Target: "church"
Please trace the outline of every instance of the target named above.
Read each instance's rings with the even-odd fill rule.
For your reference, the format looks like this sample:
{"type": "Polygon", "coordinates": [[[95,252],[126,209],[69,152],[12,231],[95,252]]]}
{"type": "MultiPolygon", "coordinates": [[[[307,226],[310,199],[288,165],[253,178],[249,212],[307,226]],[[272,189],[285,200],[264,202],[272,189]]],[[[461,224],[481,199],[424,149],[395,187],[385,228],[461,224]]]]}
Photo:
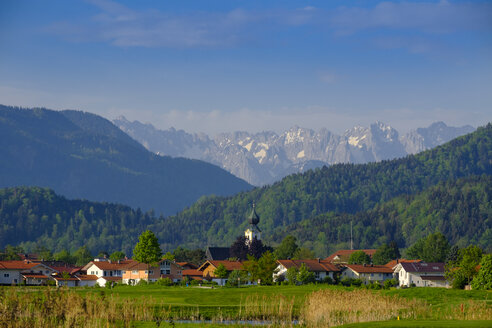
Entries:
{"type": "MultiPolygon", "coordinates": [[[[259,215],[257,214],[256,209],[255,203],[253,202],[251,214],[247,217],[249,225],[244,234],[245,234],[246,241],[249,245],[254,239],[261,240],[261,231],[258,226],[260,219],[259,215]]],[[[230,248],[228,247],[212,247],[208,246],[206,250],[206,257],[208,261],[215,260],[226,260],[231,257],[229,252],[230,248]]]]}

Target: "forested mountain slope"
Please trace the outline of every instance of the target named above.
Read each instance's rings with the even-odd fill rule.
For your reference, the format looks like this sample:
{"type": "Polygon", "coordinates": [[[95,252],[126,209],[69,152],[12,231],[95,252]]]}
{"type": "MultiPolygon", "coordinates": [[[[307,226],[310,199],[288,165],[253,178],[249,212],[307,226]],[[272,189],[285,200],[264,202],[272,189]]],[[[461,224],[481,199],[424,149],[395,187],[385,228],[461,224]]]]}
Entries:
{"type": "Polygon", "coordinates": [[[35,187],[16,187],[0,189],[0,250],[7,245],[20,245],[33,252],[37,246],[45,247],[54,252],[60,251],[64,249],[73,251],[82,246],[86,245],[94,255],[101,251],[108,251],[121,250],[129,255],[137,242],[139,234],[156,220],[150,212],[144,213],[139,210],[134,210],[127,206],[116,204],[91,202],[83,200],[70,200],[56,194],[51,189],[35,187]]]}
{"type": "Polygon", "coordinates": [[[460,137],[434,149],[400,159],[360,165],[342,164],[289,176],[271,186],[240,193],[232,197],[205,197],[189,208],[155,226],[154,230],[165,245],[172,247],[177,245],[202,246],[207,244],[228,245],[247,227],[245,217],[254,201],[257,205],[257,211],[261,217],[260,228],[266,241],[270,241],[276,230],[289,225],[327,212],[344,213],[355,213],[368,210],[379,204],[399,195],[409,195],[418,193],[441,182],[476,175],[492,175],[492,124],[485,126],[470,134],[460,137]]]}
{"type": "Polygon", "coordinates": [[[399,196],[385,203],[376,205],[374,209],[353,214],[331,212],[300,221],[284,228],[277,229],[273,238],[279,240],[289,233],[297,237],[301,245],[314,250],[319,257],[338,249],[350,247],[350,223],[353,222],[353,234],[354,248],[377,248],[382,244],[395,240],[400,247],[407,247],[413,244],[419,239],[436,231],[440,231],[446,236],[450,243],[465,247],[471,244],[478,245],[488,252],[492,252],[492,175],[484,175],[458,179],[441,183],[415,195],[399,196]]]}
{"type": "Polygon", "coordinates": [[[250,189],[250,185],[218,167],[202,161],[158,156],[150,152],[107,120],[97,115],[78,111],[53,111],[45,109],[22,109],[0,105],[0,187],[27,186],[39,186],[52,188],[58,193],[71,198],[82,198],[98,201],[105,201],[122,203],[147,210],[151,209],[168,214],[173,214],[196,201],[201,195],[230,195],[240,191],[250,189]]]}

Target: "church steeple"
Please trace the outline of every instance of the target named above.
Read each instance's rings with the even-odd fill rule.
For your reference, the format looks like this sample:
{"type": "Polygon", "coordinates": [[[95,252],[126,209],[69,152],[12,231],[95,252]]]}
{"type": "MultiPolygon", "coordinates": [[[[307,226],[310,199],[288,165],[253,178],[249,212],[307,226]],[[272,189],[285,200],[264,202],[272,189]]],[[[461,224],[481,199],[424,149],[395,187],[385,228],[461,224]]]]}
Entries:
{"type": "Polygon", "coordinates": [[[250,226],[245,232],[245,236],[247,240],[247,243],[251,243],[253,239],[261,240],[261,231],[258,227],[257,225],[260,221],[260,217],[259,216],[256,212],[255,205],[254,201],[252,205],[252,210],[250,214],[247,219],[250,225],[250,226]]]}

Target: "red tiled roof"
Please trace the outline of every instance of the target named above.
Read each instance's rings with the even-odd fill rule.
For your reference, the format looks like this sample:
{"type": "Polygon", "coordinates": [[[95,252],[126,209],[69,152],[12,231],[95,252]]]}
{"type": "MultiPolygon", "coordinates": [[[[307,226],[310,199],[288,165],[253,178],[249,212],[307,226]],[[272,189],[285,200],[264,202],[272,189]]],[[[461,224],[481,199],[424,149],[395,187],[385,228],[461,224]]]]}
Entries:
{"type": "Polygon", "coordinates": [[[183,267],[188,267],[192,269],[196,269],[198,268],[195,264],[188,262],[177,262],[175,263],[182,267],[185,268],[183,267]]]}
{"type": "Polygon", "coordinates": [[[40,264],[41,263],[37,263],[22,261],[0,261],[0,268],[10,270],[23,270],[30,269],[40,264]]]}
{"type": "Polygon", "coordinates": [[[87,264],[82,270],[87,270],[90,266],[94,265],[100,269],[103,270],[122,270],[124,269],[128,266],[136,262],[137,261],[129,260],[123,260],[119,262],[121,263],[105,261],[92,261],[87,264]]]}
{"type": "Polygon", "coordinates": [[[321,262],[316,259],[311,260],[278,260],[277,262],[283,266],[287,269],[294,266],[299,269],[303,263],[308,267],[309,271],[316,272],[330,272],[328,271],[337,272],[341,270],[336,266],[327,261],[322,260],[321,262]]]}
{"type": "Polygon", "coordinates": [[[323,260],[331,262],[338,256],[340,258],[339,262],[348,262],[348,260],[351,254],[357,251],[364,251],[368,256],[372,257],[377,250],[375,249],[363,249],[359,250],[341,250],[337,251],[326,258],[323,260]]]}
{"type": "Polygon", "coordinates": [[[204,270],[204,269],[210,265],[212,265],[217,268],[220,264],[224,265],[227,271],[240,270],[242,270],[242,262],[238,261],[218,260],[208,260],[197,269],[200,271],[204,270]]]}
{"type": "Polygon", "coordinates": [[[393,269],[384,265],[369,265],[351,264],[347,264],[346,267],[349,268],[358,273],[393,273],[393,269]]]}
{"type": "Polygon", "coordinates": [[[183,270],[182,272],[182,276],[202,276],[202,271],[190,269],[188,270],[183,270]]]}
{"type": "Polygon", "coordinates": [[[401,264],[403,268],[406,272],[432,272],[430,273],[439,272],[444,272],[444,263],[433,263],[419,262],[417,263],[401,263],[401,264]]]}
{"type": "Polygon", "coordinates": [[[22,274],[22,276],[26,278],[43,279],[47,279],[49,278],[45,275],[39,274],[22,274]]]}
{"type": "Polygon", "coordinates": [[[122,279],[122,277],[108,276],[102,276],[104,277],[99,277],[105,279],[107,281],[121,281],[122,279]]]}
{"type": "Polygon", "coordinates": [[[63,281],[77,281],[80,280],[76,277],[71,276],[69,277],[64,277],[61,275],[55,275],[52,277],[56,280],[63,281]]]}

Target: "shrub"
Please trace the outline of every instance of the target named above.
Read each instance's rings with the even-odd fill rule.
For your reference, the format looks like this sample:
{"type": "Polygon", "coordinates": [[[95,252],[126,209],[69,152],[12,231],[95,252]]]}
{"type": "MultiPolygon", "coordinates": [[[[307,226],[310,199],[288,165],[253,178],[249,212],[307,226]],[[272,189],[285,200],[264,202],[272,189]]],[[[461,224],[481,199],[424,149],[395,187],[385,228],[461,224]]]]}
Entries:
{"type": "Polygon", "coordinates": [[[325,276],[325,277],[322,282],[328,284],[332,284],[334,283],[333,279],[329,276],[325,276]]]}
{"type": "Polygon", "coordinates": [[[166,277],[167,278],[161,278],[157,280],[156,284],[162,286],[172,286],[174,284],[172,280],[170,278],[166,277]]]}
{"type": "Polygon", "coordinates": [[[147,285],[148,285],[148,281],[144,279],[140,279],[136,285],[140,286],[147,285]]]}

